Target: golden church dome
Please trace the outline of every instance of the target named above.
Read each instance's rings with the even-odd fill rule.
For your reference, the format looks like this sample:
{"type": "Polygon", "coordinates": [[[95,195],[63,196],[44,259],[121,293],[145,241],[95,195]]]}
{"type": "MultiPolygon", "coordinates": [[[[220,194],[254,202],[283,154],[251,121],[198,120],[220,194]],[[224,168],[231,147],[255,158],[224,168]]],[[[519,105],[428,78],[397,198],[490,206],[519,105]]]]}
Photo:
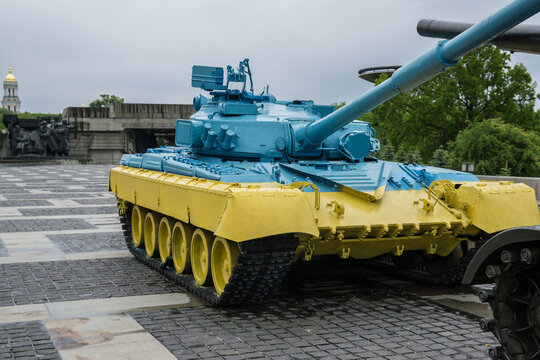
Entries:
{"type": "Polygon", "coordinates": [[[7,82],[15,82],[17,81],[15,77],[12,73],[12,70],[10,66],[9,68],[9,72],[7,76],[5,77],[4,81],[7,82]]]}

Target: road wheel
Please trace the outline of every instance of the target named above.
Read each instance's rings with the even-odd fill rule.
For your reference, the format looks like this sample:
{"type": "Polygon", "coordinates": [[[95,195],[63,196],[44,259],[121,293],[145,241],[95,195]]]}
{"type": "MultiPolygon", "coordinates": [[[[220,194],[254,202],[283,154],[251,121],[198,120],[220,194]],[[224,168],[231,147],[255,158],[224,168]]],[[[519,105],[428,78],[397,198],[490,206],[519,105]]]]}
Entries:
{"type": "Polygon", "coordinates": [[[143,226],[144,220],[147,214],[147,210],[136,205],[135,204],[132,211],[131,220],[132,236],[135,247],[142,247],[144,242],[143,233],[143,226]]]}
{"type": "Polygon", "coordinates": [[[158,255],[157,239],[158,235],[157,233],[158,227],[158,214],[151,211],[149,211],[146,216],[144,220],[144,227],[143,231],[144,237],[144,244],[147,256],[150,257],[154,257],[158,255]]]}
{"type": "Polygon", "coordinates": [[[238,255],[240,253],[239,248],[237,243],[234,243],[220,237],[216,237],[212,246],[211,261],[211,267],[213,283],[217,293],[219,296],[223,293],[225,288],[228,283],[237,261],[238,255]]]}
{"type": "Polygon", "coordinates": [[[190,251],[191,246],[191,241],[193,234],[193,228],[191,225],[180,222],[182,221],[177,221],[174,226],[172,232],[172,242],[171,246],[172,250],[172,257],[174,266],[177,273],[186,273],[191,270],[190,251]]]}
{"type": "Polygon", "coordinates": [[[159,252],[162,263],[165,263],[171,252],[171,227],[169,219],[165,216],[163,216],[159,224],[158,233],[158,244],[159,252]]]}
{"type": "Polygon", "coordinates": [[[191,255],[190,253],[192,271],[196,282],[200,285],[206,285],[210,283],[211,277],[209,275],[210,271],[210,252],[212,244],[211,234],[200,229],[194,231],[191,242],[191,255]]]}

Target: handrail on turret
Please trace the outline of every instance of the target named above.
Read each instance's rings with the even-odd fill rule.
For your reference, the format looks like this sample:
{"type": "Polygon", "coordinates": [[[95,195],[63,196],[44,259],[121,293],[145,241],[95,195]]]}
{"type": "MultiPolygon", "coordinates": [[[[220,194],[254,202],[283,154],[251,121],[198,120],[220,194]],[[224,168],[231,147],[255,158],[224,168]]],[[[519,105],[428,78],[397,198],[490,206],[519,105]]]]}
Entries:
{"type": "Polygon", "coordinates": [[[539,12],[540,12],[540,0],[517,0],[450,40],[441,41],[433,48],[408,63],[395,72],[392,77],[368,91],[350,103],[325,117],[295,130],[295,138],[302,148],[307,148],[322,143],[328,136],[360,116],[365,114],[384,102],[398,94],[406,92],[418,86],[455,65],[462,56],[539,12]]]}

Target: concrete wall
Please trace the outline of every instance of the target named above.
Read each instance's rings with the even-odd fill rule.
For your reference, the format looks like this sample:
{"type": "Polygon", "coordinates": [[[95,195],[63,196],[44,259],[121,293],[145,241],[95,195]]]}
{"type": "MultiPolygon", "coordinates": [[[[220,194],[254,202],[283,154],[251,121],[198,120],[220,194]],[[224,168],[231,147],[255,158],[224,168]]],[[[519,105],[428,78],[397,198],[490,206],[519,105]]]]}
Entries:
{"type": "Polygon", "coordinates": [[[153,104],[131,103],[124,103],[120,104],[111,104],[106,107],[101,108],[79,107],[69,107],[64,109],[63,114],[63,118],[90,118],[94,119],[101,118],[145,119],[169,119],[176,120],[180,118],[187,119],[193,114],[193,108],[191,104],[153,104]]]}
{"type": "Polygon", "coordinates": [[[76,139],[74,130],[70,133],[71,152],[70,157],[81,161],[99,164],[111,164],[118,163],[123,153],[133,153],[137,151],[138,143],[137,132],[143,131],[152,134],[173,134],[177,119],[188,119],[194,112],[191,104],[112,104],[107,107],[97,108],[67,107],[63,112],[63,119],[68,120],[71,125],[77,125],[76,139]]]}

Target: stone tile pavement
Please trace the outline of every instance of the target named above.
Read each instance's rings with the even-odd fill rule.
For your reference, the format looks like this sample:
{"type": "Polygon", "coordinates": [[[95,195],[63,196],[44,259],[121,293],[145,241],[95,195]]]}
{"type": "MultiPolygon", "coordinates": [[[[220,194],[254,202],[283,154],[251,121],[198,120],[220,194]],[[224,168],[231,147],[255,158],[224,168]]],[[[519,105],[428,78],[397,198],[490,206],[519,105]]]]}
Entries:
{"type": "Polygon", "coordinates": [[[61,359],[55,347],[47,330],[42,322],[36,321],[31,321],[27,322],[21,322],[5,324],[0,324],[0,360],[25,359],[39,359],[46,360],[61,359]]]}
{"type": "Polygon", "coordinates": [[[271,301],[266,306],[240,309],[222,309],[205,307],[157,310],[129,313],[148,331],[169,349],[176,356],[183,359],[234,358],[353,359],[468,359],[485,358],[486,344],[494,342],[491,337],[479,333],[476,322],[461,315],[450,313],[426,301],[401,298],[395,294],[381,294],[374,296],[339,298],[312,298],[296,301],[283,298],[271,301]]]}

